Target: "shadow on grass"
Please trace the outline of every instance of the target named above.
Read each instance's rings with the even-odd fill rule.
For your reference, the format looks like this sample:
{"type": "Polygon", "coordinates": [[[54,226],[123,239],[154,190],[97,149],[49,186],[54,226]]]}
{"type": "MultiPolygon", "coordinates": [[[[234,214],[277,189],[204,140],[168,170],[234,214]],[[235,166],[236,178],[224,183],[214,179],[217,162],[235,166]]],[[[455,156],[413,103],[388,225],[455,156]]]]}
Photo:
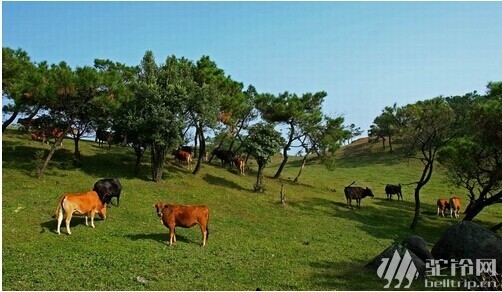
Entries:
{"type": "MultiPolygon", "coordinates": [[[[164,233],[160,233],[138,234],[132,234],[126,235],[126,237],[134,241],[141,240],[150,240],[169,245],[169,234],[170,233],[166,232],[164,233]]],[[[179,241],[187,243],[194,243],[191,241],[187,238],[181,235],[177,234],[176,233],[176,238],[177,242],[179,241]]]]}
{"type": "Polygon", "coordinates": [[[203,178],[203,180],[210,184],[220,186],[231,188],[239,190],[248,190],[241,187],[241,186],[230,180],[220,177],[209,174],[205,174],[203,178]]]}
{"type": "MultiPolygon", "coordinates": [[[[364,267],[366,263],[341,261],[340,262],[330,261],[321,261],[319,262],[311,262],[310,265],[314,271],[312,275],[312,281],[319,285],[318,289],[331,290],[380,290],[378,278],[376,272],[364,267]]],[[[386,281],[382,281],[381,288],[384,286],[386,281]]]]}
{"type": "MultiPolygon", "coordinates": [[[[56,233],[57,227],[57,218],[46,221],[40,224],[41,229],[39,233],[41,234],[46,232],[51,232],[55,234],[58,234],[56,233]]],[[[73,228],[77,226],[82,225],[85,227],[91,228],[90,217],[88,218],[88,222],[89,226],[85,226],[85,217],[83,216],[77,215],[73,215],[71,220],[70,223],[70,229],[73,230],[73,228]]],[[[64,218],[61,224],[61,234],[67,234],[65,218],[64,218]]],[[[100,217],[96,215],[94,219],[95,224],[99,221],[103,221],[103,219],[99,218],[100,217]]]]}

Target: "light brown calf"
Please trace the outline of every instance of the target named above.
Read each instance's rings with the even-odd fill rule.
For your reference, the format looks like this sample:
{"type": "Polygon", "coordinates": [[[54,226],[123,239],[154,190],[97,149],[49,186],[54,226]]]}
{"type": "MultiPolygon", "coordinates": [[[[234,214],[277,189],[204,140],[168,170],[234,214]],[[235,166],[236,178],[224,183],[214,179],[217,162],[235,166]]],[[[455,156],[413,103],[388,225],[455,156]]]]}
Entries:
{"type": "Polygon", "coordinates": [[[439,216],[441,214],[442,217],[445,217],[444,213],[445,211],[445,209],[449,209],[450,207],[448,200],[444,198],[439,198],[437,201],[437,216],[439,216]]]}
{"type": "Polygon", "coordinates": [[[71,234],[70,227],[70,222],[73,214],[76,213],[81,215],[85,215],[85,223],[88,227],[88,213],[91,217],[91,225],[94,229],[94,216],[97,211],[102,219],[106,219],[106,204],[103,205],[99,198],[98,194],[94,191],[90,191],[86,193],[64,194],[60,199],[54,215],[52,217],[58,219],[57,228],[57,234],[60,234],[60,228],[63,218],[63,212],[66,219],[66,229],[68,234],[71,234]]]}
{"type": "Polygon", "coordinates": [[[458,219],[461,206],[461,199],[459,198],[460,197],[454,196],[449,199],[450,211],[450,215],[452,219],[454,214],[456,219],[457,217],[458,219]]]}
{"type": "Polygon", "coordinates": [[[202,234],[202,246],[205,246],[209,233],[208,227],[209,209],[203,205],[179,205],[165,204],[159,201],[154,207],[156,208],[157,214],[161,218],[161,222],[169,229],[169,245],[171,246],[176,241],[175,228],[177,226],[185,228],[189,228],[199,224],[202,234]]]}
{"type": "Polygon", "coordinates": [[[237,156],[233,158],[233,162],[234,162],[240,174],[245,175],[245,170],[246,166],[245,162],[245,158],[241,156],[237,156]]]}

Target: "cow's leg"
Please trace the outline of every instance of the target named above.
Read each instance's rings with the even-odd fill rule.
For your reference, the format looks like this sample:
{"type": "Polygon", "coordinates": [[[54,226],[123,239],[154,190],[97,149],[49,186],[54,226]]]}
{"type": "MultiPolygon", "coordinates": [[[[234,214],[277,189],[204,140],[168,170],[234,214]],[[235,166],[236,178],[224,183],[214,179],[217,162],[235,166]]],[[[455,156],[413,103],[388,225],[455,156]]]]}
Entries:
{"type": "Polygon", "coordinates": [[[91,220],[91,227],[94,228],[95,228],[94,221],[94,217],[96,212],[97,211],[93,210],[90,212],[91,220]]]}
{"type": "Polygon", "coordinates": [[[357,200],[356,198],[357,207],[360,208],[360,204],[361,200],[359,197],[357,200]]]}
{"type": "Polygon", "coordinates": [[[85,219],[85,225],[88,226],[88,215],[86,214],[84,215],[85,219]]]}
{"type": "Polygon", "coordinates": [[[57,234],[60,234],[60,227],[63,220],[63,216],[64,210],[62,206],[60,210],[59,208],[58,220],[57,225],[57,234]]]}
{"type": "Polygon", "coordinates": [[[200,228],[201,228],[202,238],[202,246],[203,248],[206,244],[207,232],[207,227],[202,224],[199,224],[200,228]]]}
{"type": "Polygon", "coordinates": [[[437,216],[440,216],[440,207],[437,207],[437,216]]]}
{"type": "Polygon", "coordinates": [[[119,206],[119,202],[120,194],[121,193],[117,194],[117,208],[119,206]]]}
{"type": "Polygon", "coordinates": [[[173,244],[173,239],[175,243],[176,240],[175,239],[175,227],[173,226],[169,226],[169,246],[172,246],[173,244]]]}
{"type": "Polygon", "coordinates": [[[66,228],[68,235],[71,235],[70,224],[72,216],[72,213],[74,212],[65,212],[66,214],[66,221],[65,219],[66,223],[66,228]]]}

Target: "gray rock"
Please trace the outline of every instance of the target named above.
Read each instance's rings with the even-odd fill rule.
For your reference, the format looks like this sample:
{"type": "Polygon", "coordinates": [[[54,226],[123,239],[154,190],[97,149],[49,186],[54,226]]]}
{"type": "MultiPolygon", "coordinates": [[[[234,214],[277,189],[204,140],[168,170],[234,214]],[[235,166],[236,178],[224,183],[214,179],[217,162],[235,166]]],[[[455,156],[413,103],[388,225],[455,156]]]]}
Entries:
{"type": "Polygon", "coordinates": [[[396,249],[398,253],[402,258],[404,256],[407,249],[415,266],[420,276],[425,276],[425,263],[412,251],[408,249],[402,245],[398,243],[394,243],[386,249],[367,264],[366,267],[377,270],[382,263],[382,259],[387,258],[391,260],[396,249]]]}
{"type": "Polygon", "coordinates": [[[403,245],[411,251],[417,256],[424,262],[428,262],[426,261],[434,258],[432,254],[429,250],[426,242],[422,237],[414,235],[407,237],[403,242],[403,245]]]}
{"type": "Polygon", "coordinates": [[[498,273],[502,273],[502,239],[498,238],[493,232],[474,223],[469,221],[461,221],[445,230],[441,237],[432,249],[432,254],[435,259],[455,260],[466,259],[471,259],[473,262],[477,259],[496,259],[497,263],[497,269],[498,273]]]}

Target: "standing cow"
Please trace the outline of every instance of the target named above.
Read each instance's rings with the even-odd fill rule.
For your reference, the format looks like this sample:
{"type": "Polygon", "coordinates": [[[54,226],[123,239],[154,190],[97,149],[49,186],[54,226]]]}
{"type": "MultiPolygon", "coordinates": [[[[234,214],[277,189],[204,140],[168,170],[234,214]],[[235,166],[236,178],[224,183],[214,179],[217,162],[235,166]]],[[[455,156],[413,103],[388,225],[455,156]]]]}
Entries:
{"type": "Polygon", "coordinates": [[[437,216],[440,216],[445,217],[445,211],[446,209],[450,209],[450,205],[447,199],[443,198],[439,198],[437,201],[437,216]]]}
{"type": "Polygon", "coordinates": [[[207,206],[201,205],[181,205],[165,204],[159,201],[155,206],[157,214],[160,217],[161,221],[169,230],[169,245],[171,246],[176,240],[175,230],[176,226],[186,228],[190,228],[196,225],[199,225],[202,233],[202,246],[204,247],[209,234],[208,224],[209,216],[209,210],[207,206]]]}
{"type": "Polygon", "coordinates": [[[85,223],[88,227],[88,215],[90,215],[92,228],[95,228],[94,223],[94,218],[96,211],[102,219],[106,219],[106,204],[104,205],[100,200],[97,193],[94,191],[90,191],[86,193],[65,194],[61,197],[57,206],[55,213],[52,217],[57,219],[57,229],[56,233],[60,235],[60,227],[63,220],[63,216],[65,217],[67,234],[71,235],[70,224],[71,218],[74,213],[86,216],[85,217],[85,223]]]}
{"type": "Polygon", "coordinates": [[[374,197],[373,193],[372,192],[368,187],[364,188],[360,187],[352,187],[351,185],[355,183],[352,183],[352,184],[344,188],[344,192],[346,197],[347,203],[347,207],[351,208],[351,203],[352,199],[356,199],[357,207],[360,208],[360,203],[362,199],[368,196],[370,197],[374,197]]]}
{"type": "Polygon", "coordinates": [[[98,193],[100,200],[105,204],[110,204],[113,197],[117,197],[117,208],[119,205],[119,201],[121,193],[122,187],[120,181],[116,178],[108,178],[102,179],[97,181],[94,185],[93,190],[98,193]]]}
{"type": "Polygon", "coordinates": [[[387,198],[389,201],[392,200],[392,195],[396,194],[398,198],[398,202],[401,198],[401,201],[403,201],[402,195],[402,191],[401,184],[395,185],[387,184],[385,188],[385,193],[386,191],[387,198]]]}
{"type": "Polygon", "coordinates": [[[454,215],[456,219],[457,217],[458,219],[461,206],[461,200],[459,197],[455,196],[454,196],[449,199],[450,212],[450,216],[452,219],[454,215]]]}
{"type": "Polygon", "coordinates": [[[212,151],[212,154],[221,160],[222,166],[228,165],[228,167],[231,167],[234,155],[235,154],[231,151],[227,150],[222,150],[216,149],[212,151]]]}

